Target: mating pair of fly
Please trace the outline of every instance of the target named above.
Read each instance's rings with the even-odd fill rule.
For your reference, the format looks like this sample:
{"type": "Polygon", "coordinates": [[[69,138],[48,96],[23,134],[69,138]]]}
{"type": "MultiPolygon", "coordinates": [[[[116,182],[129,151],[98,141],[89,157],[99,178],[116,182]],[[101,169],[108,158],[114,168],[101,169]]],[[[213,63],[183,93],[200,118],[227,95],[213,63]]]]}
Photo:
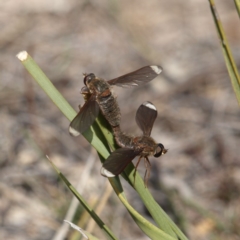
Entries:
{"type": "Polygon", "coordinates": [[[144,159],[146,170],[144,178],[145,182],[145,186],[147,186],[147,181],[150,175],[151,165],[148,158],[150,156],[159,157],[167,152],[162,143],[156,143],[154,139],[150,137],[151,131],[155,120],[157,116],[157,108],[150,102],[145,102],[141,104],[137,111],[135,119],[139,128],[143,131],[143,136],[130,136],[122,132],[121,128],[120,128],[121,114],[117,101],[111,90],[111,86],[114,85],[123,87],[134,86],[140,86],[152,80],[162,72],[162,68],[158,66],[154,65],[152,66],[146,66],[135,71],[108,81],[97,77],[92,73],[88,74],[84,74],[84,86],[81,91],[86,101],[77,115],[70,124],[69,131],[71,135],[76,136],[86,131],[93,123],[100,111],[111,126],[116,143],[121,147],[110,154],[110,155],[104,163],[101,170],[101,174],[106,177],[113,177],[121,174],[127,165],[137,156],[139,157],[136,167],[137,168],[142,158],[144,159]]]}

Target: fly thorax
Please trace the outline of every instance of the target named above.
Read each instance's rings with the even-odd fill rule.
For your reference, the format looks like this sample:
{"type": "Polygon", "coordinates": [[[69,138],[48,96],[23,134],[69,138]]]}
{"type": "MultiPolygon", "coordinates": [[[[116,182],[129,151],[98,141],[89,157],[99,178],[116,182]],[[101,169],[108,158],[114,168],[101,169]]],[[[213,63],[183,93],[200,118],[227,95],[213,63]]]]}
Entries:
{"type": "Polygon", "coordinates": [[[138,137],[134,138],[134,142],[136,150],[137,149],[142,150],[141,155],[142,156],[150,156],[154,154],[155,152],[156,144],[154,140],[150,137],[146,136],[140,136],[142,137],[138,137]]]}
{"type": "Polygon", "coordinates": [[[92,94],[96,94],[97,95],[109,88],[109,84],[102,79],[96,78],[95,78],[90,81],[86,81],[86,84],[92,94]]]}
{"type": "Polygon", "coordinates": [[[103,79],[99,79],[97,78],[94,82],[94,84],[96,91],[97,94],[101,94],[101,93],[105,92],[105,91],[110,89],[110,85],[103,79]]]}

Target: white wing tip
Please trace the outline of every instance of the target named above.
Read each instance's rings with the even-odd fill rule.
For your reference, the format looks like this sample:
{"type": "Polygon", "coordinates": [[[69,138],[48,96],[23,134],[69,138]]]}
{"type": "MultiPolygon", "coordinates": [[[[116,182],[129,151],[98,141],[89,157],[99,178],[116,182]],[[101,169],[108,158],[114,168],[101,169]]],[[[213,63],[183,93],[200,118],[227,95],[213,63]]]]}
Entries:
{"type": "Polygon", "coordinates": [[[75,137],[80,135],[80,132],[70,126],[69,127],[69,133],[73,136],[75,137]]]}
{"type": "Polygon", "coordinates": [[[102,176],[107,177],[115,177],[115,175],[109,171],[107,170],[103,167],[102,167],[100,171],[102,176]]]}
{"type": "Polygon", "coordinates": [[[20,61],[25,61],[27,59],[28,55],[29,54],[25,51],[23,51],[19,52],[16,56],[20,61]]]}
{"type": "Polygon", "coordinates": [[[153,68],[152,69],[156,74],[160,74],[162,72],[162,68],[161,67],[156,65],[153,65],[149,67],[153,68]]]}
{"type": "Polygon", "coordinates": [[[158,110],[156,108],[151,102],[147,101],[141,104],[147,107],[156,111],[158,110]]]}

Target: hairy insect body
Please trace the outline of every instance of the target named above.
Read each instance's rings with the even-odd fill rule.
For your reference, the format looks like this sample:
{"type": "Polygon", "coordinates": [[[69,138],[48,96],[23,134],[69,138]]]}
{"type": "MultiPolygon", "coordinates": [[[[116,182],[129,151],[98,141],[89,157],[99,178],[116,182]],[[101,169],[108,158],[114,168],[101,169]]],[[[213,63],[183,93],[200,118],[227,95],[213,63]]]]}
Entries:
{"type": "Polygon", "coordinates": [[[112,93],[110,85],[104,80],[99,78],[95,78],[95,79],[88,83],[87,85],[91,93],[96,95],[96,100],[99,106],[102,113],[105,117],[106,119],[112,127],[117,126],[120,124],[121,116],[120,110],[115,98],[112,93]]]}
{"type": "Polygon", "coordinates": [[[154,139],[148,136],[142,136],[138,137],[135,137],[133,140],[133,144],[135,149],[137,149],[142,150],[140,155],[141,157],[152,156],[155,154],[157,146],[157,144],[154,140],[154,139]]]}
{"type": "Polygon", "coordinates": [[[120,128],[120,126],[116,126],[118,127],[113,127],[113,131],[114,137],[117,143],[120,147],[126,147],[124,148],[134,149],[141,152],[140,156],[144,157],[145,156],[151,156],[155,154],[157,144],[154,140],[153,138],[144,136],[136,137],[131,136],[123,132],[120,128]]]}
{"type": "Polygon", "coordinates": [[[128,135],[121,131],[120,126],[115,126],[117,127],[112,127],[113,131],[113,134],[116,141],[118,145],[118,146],[123,147],[134,149],[133,138],[132,136],[128,135]]]}
{"type": "Polygon", "coordinates": [[[162,72],[162,68],[156,65],[151,66],[146,66],[135,71],[111,80],[106,81],[103,79],[97,77],[92,73],[88,74],[84,74],[84,81],[85,87],[83,87],[81,92],[83,95],[86,102],[80,109],[79,113],[77,115],[72,121],[69,127],[70,135],[77,136],[81,133],[84,133],[93,123],[98,115],[100,110],[112,128],[116,142],[121,148],[111,153],[107,160],[104,163],[101,172],[102,175],[108,177],[112,177],[120,174],[129,163],[137,156],[140,156],[136,168],[143,157],[146,167],[145,182],[147,186],[147,180],[150,173],[151,165],[148,159],[148,156],[160,157],[161,155],[166,153],[167,151],[161,143],[156,143],[150,136],[153,124],[157,116],[157,108],[150,102],[145,102],[141,104],[137,111],[135,119],[137,124],[144,134],[141,136],[130,136],[122,131],[120,127],[121,116],[120,109],[115,97],[112,92],[111,86],[114,85],[125,87],[126,86],[140,86],[150,81],[162,72]]]}

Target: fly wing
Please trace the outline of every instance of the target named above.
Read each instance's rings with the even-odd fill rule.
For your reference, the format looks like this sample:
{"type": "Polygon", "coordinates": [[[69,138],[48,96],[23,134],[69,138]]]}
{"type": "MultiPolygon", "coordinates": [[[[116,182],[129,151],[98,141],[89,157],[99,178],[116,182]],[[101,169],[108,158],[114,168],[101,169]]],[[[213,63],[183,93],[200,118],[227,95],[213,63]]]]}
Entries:
{"type": "Polygon", "coordinates": [[[137,70],[119,77],[108,81],[109,84],[111,85],[115,85],[123,87],[134,86],[139,86],[144,84],[150,81],[160,74],[162,72],[162,68],[161,67],[156,65],[151,65],[153,66],[146,66],[137,70]]]}
{"type": "Polygon", "coordinates": [[[106,177],[113,177],[117,175],[121,174],[126,167],[141,151],[135,151],[132,149],[124,148],[120,148],[115,151],[111,153],[111,154],[108,158],[103,164],[101,171],[101,174],[106,177]]]}
{"type": "Polygon", "coordinates": [[[137,124],[142,131],[145,136],[150,136],[153,125],[155,120],[157,116],[157,110],[155,106],[152,103],[147,101],[141,104],[137,111],[135,119],[137,123],[137,124]]]}
{"type": "Polygon", "coordinates": [[[73,136],[78,136],[79,134],[84,132],[91,126],[98,115],[99,113],[99,107],[96,101],[95,102],[95,97],[93,94],[86,103],[85,101],[85,103],[76,116],[72,121],[70,124],[69,129],[69,133],[73,136]]]}

